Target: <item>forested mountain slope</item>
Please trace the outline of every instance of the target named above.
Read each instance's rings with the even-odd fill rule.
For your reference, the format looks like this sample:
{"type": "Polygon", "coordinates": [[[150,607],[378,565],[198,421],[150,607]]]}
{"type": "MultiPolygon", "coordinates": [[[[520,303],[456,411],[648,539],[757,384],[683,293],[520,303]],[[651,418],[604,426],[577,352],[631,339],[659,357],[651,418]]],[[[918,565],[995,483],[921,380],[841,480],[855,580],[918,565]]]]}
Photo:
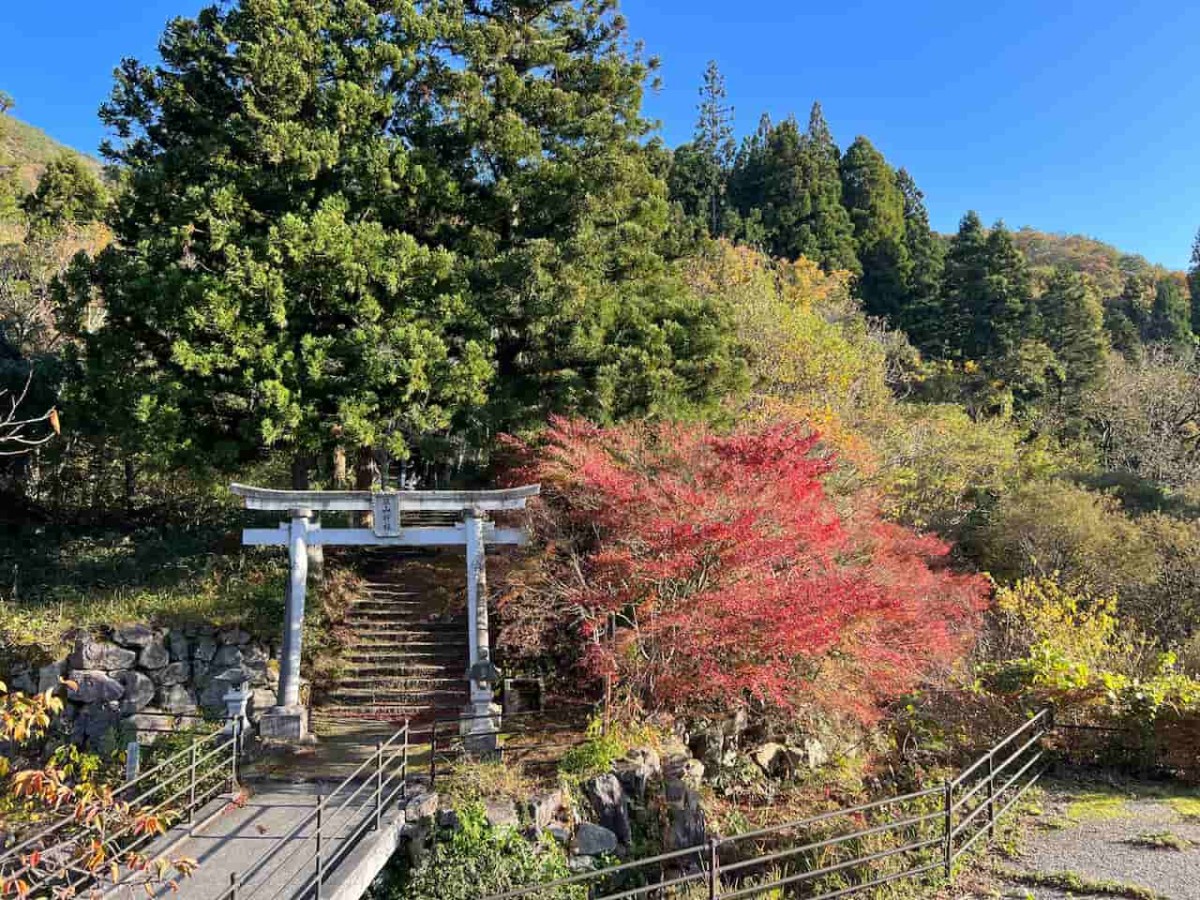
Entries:
{"type": "Polygon", "coordinates": [[[39,128],[7,113],[0,112],[0,169],[12,171],[26,190],[32,190],[49,162],[64,153],[75,156],[97,175],[101,172],[101,163],[95,158],[79,152],[56,141],[39,128]]]}

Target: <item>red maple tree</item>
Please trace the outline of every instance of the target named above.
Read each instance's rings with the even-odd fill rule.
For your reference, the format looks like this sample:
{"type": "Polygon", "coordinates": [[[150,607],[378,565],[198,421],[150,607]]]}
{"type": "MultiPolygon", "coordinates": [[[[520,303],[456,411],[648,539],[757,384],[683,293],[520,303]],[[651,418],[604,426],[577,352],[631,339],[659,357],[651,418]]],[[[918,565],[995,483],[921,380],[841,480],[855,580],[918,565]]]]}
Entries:
{"type": "Polygon", "coordinates": [[[544,490],[534,516],[543,551],[540,578],[523,580],[501,609],[517,634],[530,617],[519,608],[535,595],[536,615],[558,629],[569,622],[583,668],[597,676],[611,674],[626,694],[647,708],[696,714],[754,700],[792,712],[804,710],[850,714],[867,723],[878,717],[882,706],[958,656],[970,638],[989,589],[984,579],[951,571],[946,544],[882,520],[872,505],[859,497],[852,512],[841,512],[822,484],[832,459],[820,453],[819,437],[800,423],[786,422],[721,436],[695,424],[601,426],[557,418],[535,442],[513,442],[523,460],[513,479],[541,481],[544,490]]]}

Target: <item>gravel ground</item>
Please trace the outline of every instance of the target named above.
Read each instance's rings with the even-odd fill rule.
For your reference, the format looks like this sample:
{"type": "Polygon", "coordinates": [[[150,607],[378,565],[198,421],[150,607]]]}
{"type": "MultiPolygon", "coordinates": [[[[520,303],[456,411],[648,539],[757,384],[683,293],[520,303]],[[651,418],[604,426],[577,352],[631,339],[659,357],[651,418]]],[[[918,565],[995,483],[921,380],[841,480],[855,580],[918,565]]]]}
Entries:
{"type": "MultiPolygon", "coordinates": [[[[1042,874],[1072,872],[1085,879],[1114,882],[1149,889],[1170,900],[1200,900],[1200,820],[1183,818],[1168,804],[1163,784],[1123,784],[1116,788],[1073,782],[1061,782],[1048,784],[1041,817],[1035,819],[1019,858],[1008,867],[1021,871],[1042,874]],[[1088,810],[1073,805],[1083,797],[1094,795],[1098,789],[1128,797],[1124,805],[1110,806],[1107,811],[1115,816],[1088,815],[1088,810]],[[1158,849],[1132,845],[1130,841],[1142,834],[1164,832],[1192,841],[1195,846],[1184,850],[1158,849]]],[[[1045,888],[1010,884],[1001,889],[1002,896],[1056,900],[1066,897],[1096,896],[1065,893],[1045,888]]]]}

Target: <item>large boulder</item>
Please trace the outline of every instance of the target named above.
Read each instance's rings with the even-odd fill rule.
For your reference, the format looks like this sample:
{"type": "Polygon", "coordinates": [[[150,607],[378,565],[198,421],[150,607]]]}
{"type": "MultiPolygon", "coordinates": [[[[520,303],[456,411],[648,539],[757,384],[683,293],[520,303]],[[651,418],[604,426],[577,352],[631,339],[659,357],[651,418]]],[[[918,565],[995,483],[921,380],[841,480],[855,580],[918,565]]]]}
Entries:
{"type": "Polygon", "coordinates": [[[112,643],[96,639],[86,634],[78,637],[68,663],[71,669],[78,670],[118,671],[132,668],[138,656],[135,652],[112,643]]]}
{"type": "Polygon", "coordinates": [[[114,701],[93,703],[83,708],[73,721],[72,740],[76,743],[85,744],[95,749],[107,751],[116,749],[114,737],[121,725],[121,716],[119,704],[114,701]]]}
{"type": "Polygon", "coordinates": [[[139,666],[151,670],[160,669],[168,665],[170,661],[169,651],[161,639],[156,639],[141,649],[139,656],[139,666]]]}
{"type": "Polygon", "coordinates": [[[431,821],[438,812],[439,796],[436,792],[430,791],[417,784],[405,801],[405,819],[409,824],[427,820],[431,821]]]}
{"type": "Polygon", "coordinates": [[[217,650],[217,644],[211,635],[203,634],[199,634],[192,648],[193,659],[205,662],[212,662],[217,650]]]}
{"type": "Polygon", "coordinates": [[[155,640],[156,635],[153,629],[143,624],[131,623],[113,626],[111,633],[113,641],[122,646],[129,648],[140,649],[145,647],[155,640]]]}
{"type": "Polygon", "coordinates": [[[801,741],[801,745],[794,751],[804,765],[813,770],[823,767],[830,761],[830,754],[823,742],[816,737],[806,737],[801,741]]]}
{"type": "Polygon", "coordinates": [[[245,631],[236,627],[227,627],[219,630],[217,634],[217,639],[218,643],[228,645],[241,646],[247,644],[250,640],[250,635],[245,631]]]}
{"type": "Polygon", "coordinates": [[[20,692],[31,696],[37,689],[38,681],[33,671],[27,666],[20,666],[11,673],[9,687],[12,692],[20,692]]]}
{"type": "Polygon", "coordinates": [[[135,670],[128,670],[118,674],[117,679],[121,684],[124,690],[121,708],[123,714],[128,715],[139,712],[150,705],[156,695],[156,687],[153,681],[147,676],[135,670]]]}
{"type": "Polygon", "coordinates": [[[160,686],[182,684],[187,681],[191,673],[191,665],[185,661],[174,661],[161,668],[155,670],[150,673],[153,680],[160,686]]]}
{"type": "Polygon", "coordinates": [[[705,773],[705,765],[698,760],[690,757],[685,754],[673,754],[668,759],[663,769],[665,777],[679,779],[692,788],[699,788],[705,773]]]}
{"type": "Polygon", "coordinates": [[[175,714],[185,714],[197,712],[197,699],[193,691],[181,684],[165,685],[159,689],[156,699],[156,706],[160,708],[165,712],[175,714]]]}
{"type": "Polygon", "coordinates": [[[190,646],[188,638],[185,632],[179,629],[172,629],[167,633],[166,642],[172,662],[181,661],[187,661],[190,657],[190,646]]]}
{"type": "Polygon", "coordinates": [[[76,685],[68,691],[68,698],[77,702],[87,704],[119,701],[124,695],[124,688],[121,683],[104,671],[94,670],[71,670],[69,678],[76,685]]]}
{"type": "Polygon", "coordinates": [[[707,841],[707,832],[705,815],[698,793],[689,787],[682,780],[670,779],[664,785],[668,820],[664,838],[664,850],[668,852],[700,845],[707,841]]]}
{"type": "Polygon", "coordinates": [[[600,825],[588,822],[581,822],[577,829],[571,847],[573,853],[580,856],[595,856],[612,853],[617,849],[619,841],[616,834],[611,830],[600,825]]]}
{"type": "Polygon", "coordinates": [[[541,829],[547,827],[557,819],[564,806],[564,798],[562,790],[554,790],[540,793],[531,796],[529,803],[529,817],[535,827],[541,829]]]}
{"type": "Polygon", "coordinates": [[[517,828],[520,821],[516,805],[513,801],[502,799],[484,799],[484,805],[485,817],[488,824],[494,828],[517,828]]]}
{"type": "Polygon", "coordinates": [[[40,694],[58,687],[66,670],[66,660],[58,660],[38,669],[38,684],[37,689],[40,694]]]}
{"type": "Polygon", "coordinates": [[[644,804],[648,785],[662,775],[662,764],[658,752],[651,748],[634,748],[622,759],[613,764],[614,772],[627,794],[639,804],[644,804]]]}
{"type": "Polygon", "coordinates": [[[173,716],[155,713],[138,713],[125,719],[124,724],[135,730],[138,742],[144,745],[152,745],[162,735],[171,733],[175,728],[175,720],[173,716]]]}
{"type": "Polygon", "coordinates": [[[582,789],[593,809],[597,822],[616,835],[620,844],[628,845],[632,838],[628,799],[619,779],[612,772],[594,777],[583,783],[582,789]]]}
{"type": "Polygon", "coordinates": [[[239,647],[231,645],[223,645],[217,649],[211,661],[213,665],[214,669],[227,669],[231,667],[240,666],[243,659],[243,654],[239,647]]]}
{"type": "Polygon", "coordinates": [[[708,770],[715,770],[721,768],[726,750],[726,736],[721,724],[711,724],[692,734],[688,742],[688,748],[692,756],[701,761],[708,770]]]}
{"type": "Polygon", "coordinates": [[[749,754],[751,760],[769,777],[776,778],[788,776],[794,771],[795,763],[794,755],[790,749],[782,744],[775,742],[767,742],[751,750],[749,754]]]}

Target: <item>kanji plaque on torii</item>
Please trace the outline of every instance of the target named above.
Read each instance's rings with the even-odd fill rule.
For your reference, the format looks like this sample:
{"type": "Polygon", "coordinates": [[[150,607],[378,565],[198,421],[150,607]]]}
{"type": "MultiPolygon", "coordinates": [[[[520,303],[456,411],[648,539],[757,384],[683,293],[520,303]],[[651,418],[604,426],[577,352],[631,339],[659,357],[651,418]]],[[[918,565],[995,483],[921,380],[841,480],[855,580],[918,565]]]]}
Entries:
{"type": "Polygon", "coordinates": [[[307,713],[299,701],[301,642],[307,580],[307,546],[465,546],[466,556],[471,699],[466,712],[476,728],[497,731],[500,725],[492,719],[492,692],[486,673],[491,671],[486,594],[486,544],[523,544],[527,537],[522,529],[496,527],[487,517],[490,512],[525,509],[527,500],[540,492],[538,484],[503,490],[463,491],[401,491],[397,492],[276,490],[233,484],[230,488],[247,509],[285,511],[290,519],[275,528],[248,528],[243,530],[243,545],[289,547],[290,578],[281,656],[278,704],[259,724],[264,736],[296,740],[306,737],[307,713]],[[371,511],[375,518],[373,528],[326,528],[313,521],[313,514],[328,511],[371,511]],[[461,520],[453,525],[404,525],[404,512],[459,513],[461,520]]]}

